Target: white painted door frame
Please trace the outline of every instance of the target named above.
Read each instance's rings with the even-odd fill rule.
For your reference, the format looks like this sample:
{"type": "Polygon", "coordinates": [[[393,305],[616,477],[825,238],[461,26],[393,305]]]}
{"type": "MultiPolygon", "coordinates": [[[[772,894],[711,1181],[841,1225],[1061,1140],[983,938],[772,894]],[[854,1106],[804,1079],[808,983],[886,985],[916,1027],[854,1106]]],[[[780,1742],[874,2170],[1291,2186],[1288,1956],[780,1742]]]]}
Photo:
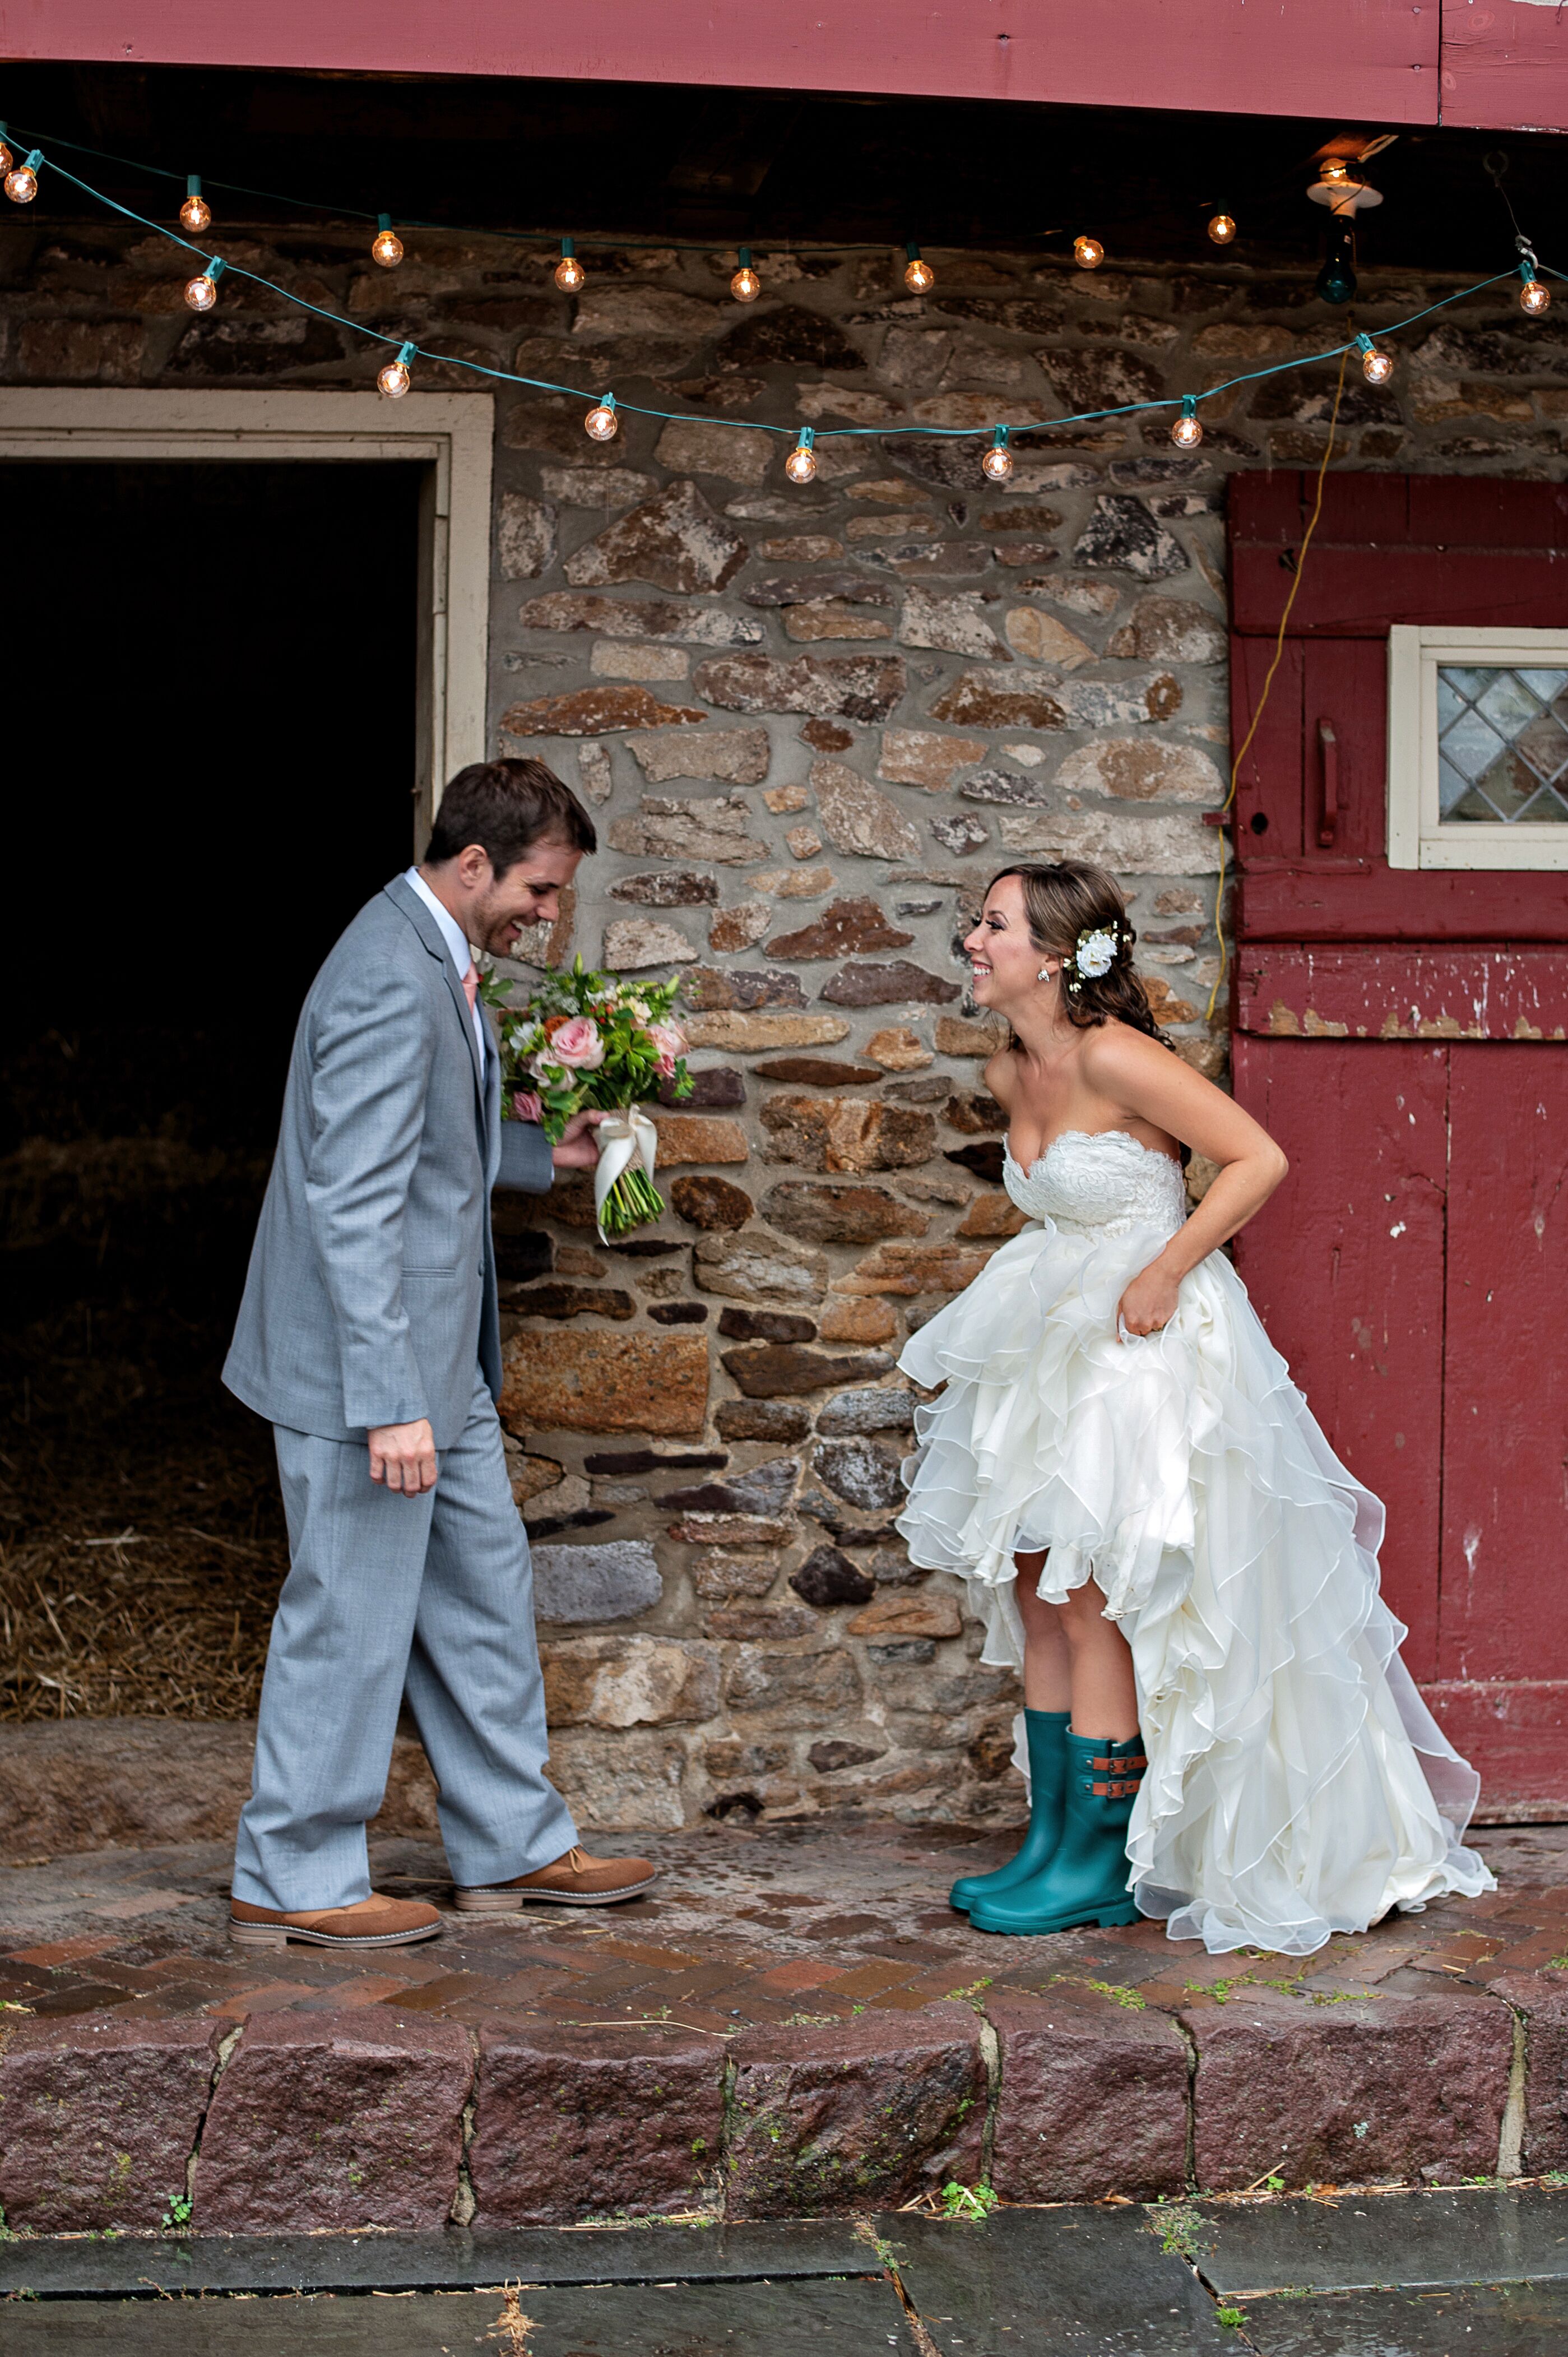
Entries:
{"type": "Polygon", "coordinates": [[[0,388],[0,460],[424,461],[425,470],[421,515],[417,770],[413,784],[420,814],[428,821],[446,780],[460,767],[485,758],[493,407],[490,394],[413,393],[396,403],[368,393],[323,391],[0,388]]]}

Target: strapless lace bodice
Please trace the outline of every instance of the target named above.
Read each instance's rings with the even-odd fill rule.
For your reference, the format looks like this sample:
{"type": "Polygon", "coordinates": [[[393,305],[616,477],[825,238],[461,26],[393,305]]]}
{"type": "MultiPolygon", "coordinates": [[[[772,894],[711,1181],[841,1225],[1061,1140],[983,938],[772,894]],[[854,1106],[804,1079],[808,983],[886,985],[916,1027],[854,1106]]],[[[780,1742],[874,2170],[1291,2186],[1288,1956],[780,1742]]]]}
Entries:
{"type": "Polygon", "coordinates": [[[1128,1132],[1115,1129],[1098,1133],[1067,1131],[1053,1139],[1044,1154],[1026,1170],[1007,1148],[1004,1174],[1006,1193],[1028,1216],[1076,1233],[1092,1230],[1122,1234],[1137,1225],[1155,1224],[1168,1235],[1183,1223],[1188,1211],[1181,1167],[1169,1156],[1144,1146],[1128,1132]]]}

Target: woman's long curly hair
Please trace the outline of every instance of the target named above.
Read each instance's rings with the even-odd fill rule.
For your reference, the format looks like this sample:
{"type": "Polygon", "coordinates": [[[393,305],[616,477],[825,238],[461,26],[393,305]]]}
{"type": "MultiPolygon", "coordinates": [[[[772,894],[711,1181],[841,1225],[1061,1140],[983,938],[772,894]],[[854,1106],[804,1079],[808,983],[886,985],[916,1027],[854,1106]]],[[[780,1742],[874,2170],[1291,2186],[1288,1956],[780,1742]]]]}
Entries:
{"type": "Polygon", "coordinates": [[[1136,933],[1127,916],[1125,899],[1112,875],[1096,865],[1070,859],[1055,864],[1022,863],[999,870],[987,887],[987,895],[1004,877],[1017,877],[1022,885],[1031,942],[1040,952],[1067,958],[1074,955],[1081,934],[1102,931],[1115,935],[1118,945],[1114,962],[1103,976],[1075,976],[1076,988],[1063,988],[1061,1006],[1075,1028],[1095,1028],[1112,1017],[1176,1050],[1155,1021],[1131,957],[1136,933]]]}

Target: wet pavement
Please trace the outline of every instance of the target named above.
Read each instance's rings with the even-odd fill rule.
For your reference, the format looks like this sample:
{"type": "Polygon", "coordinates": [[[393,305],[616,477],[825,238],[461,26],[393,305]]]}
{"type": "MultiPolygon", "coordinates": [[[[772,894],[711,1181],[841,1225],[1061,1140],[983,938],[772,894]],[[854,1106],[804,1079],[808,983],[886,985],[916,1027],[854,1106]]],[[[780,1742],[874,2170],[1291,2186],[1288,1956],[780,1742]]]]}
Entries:
{"type": "Polygon", "coordinates": [[[517,2357],[1203,2357],[1224,2349],[1285,2357],[1557,2357],[1568,2341],[1568,2187],[1539,2185],[1448,2191],[1004,2209],[977,2223],[905,2214],[821,2224],[289,2238],[62,2238],[0,2244],[0,2341],[9,2357],[118,2351],[138,2357],[281,2357],[304,2346],[349,2357],[451,2357],[480,2348],[517,2357]]]}
{"type": "MultiPolygon", "coordinates": [[[[514,1920],[447,1915],[440,1941],[385,1953],[342,1956],[298,1947],[262,1957],[231,1950],[226,1934],[229,1851],[218,1843],[106,1852],[0,1871],[0,2000],[44,2018],[113,2012],[119,2020],[206,2014],[239,2020],[257,2012],[379,2007],[473,2025],[517,2018],[591,2023],[673,2019],[715,2034],[756,2025],[842,2020],[866,2009],[913,2009],[978,1987],[1040,1991],[1068,1981],[1090,1991],[1133,1993],[1144,2007],[1184,2011],[1251,1986],[1327,1998],[1365,1991],[1418,1996],[1453,1988],[1483,1989],[1502,1973],[1568,1969],[1568,1827],[1499,1827],[1476,1835],[1501,1886],[1478,1900],[1448,1900],[1296,1960],[1257,1951],[1210,1958],[1198,1943],[1169,1943],[1160,1924],[1007,1940],[975,1932],[945,1904],[951,1879],[1001,1863],[1014,1838],[887,1823],[829,1823],[746,1829],[730,1821],[647,1839],[664,1874],[649,1897],[591,1914],[538,1906],[514,1920]]],[[[377,1888],[447,1906],[451,1890],[437,1847],[403,1839],[371,1846],[377,1888]]],[[[603,1850],[631,1851],[631,1837],[609,1838],[603,1850]]]]}

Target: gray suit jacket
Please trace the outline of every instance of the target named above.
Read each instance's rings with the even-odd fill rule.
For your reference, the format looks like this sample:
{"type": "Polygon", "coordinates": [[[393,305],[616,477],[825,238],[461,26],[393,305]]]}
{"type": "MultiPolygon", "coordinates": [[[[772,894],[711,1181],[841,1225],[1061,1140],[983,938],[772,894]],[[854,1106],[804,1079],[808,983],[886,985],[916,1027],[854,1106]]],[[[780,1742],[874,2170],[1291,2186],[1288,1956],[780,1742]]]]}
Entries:
{"type": "MultiPolygon", "coordinates": [[[[278,1143],[223,1382],[240,1399],[275,1424],[337,1440],[360,1439],[368,1427],[429,1417],[437,1449],[455,1444],[471,1406],[477,1362],[496,1397],[501,1382],[498,1296],[488,1201],[502,1161],[499,1060],[492,1053],[482,1067],[463,989],[434,918],[401,877],[370,901],[339,939],[311,986],[295,1038],[278,1143]]],[[[542,1193],[553,1183],[551,1147],[537,1125],[507,1125],[505,1183],[542,1193]]]]}

